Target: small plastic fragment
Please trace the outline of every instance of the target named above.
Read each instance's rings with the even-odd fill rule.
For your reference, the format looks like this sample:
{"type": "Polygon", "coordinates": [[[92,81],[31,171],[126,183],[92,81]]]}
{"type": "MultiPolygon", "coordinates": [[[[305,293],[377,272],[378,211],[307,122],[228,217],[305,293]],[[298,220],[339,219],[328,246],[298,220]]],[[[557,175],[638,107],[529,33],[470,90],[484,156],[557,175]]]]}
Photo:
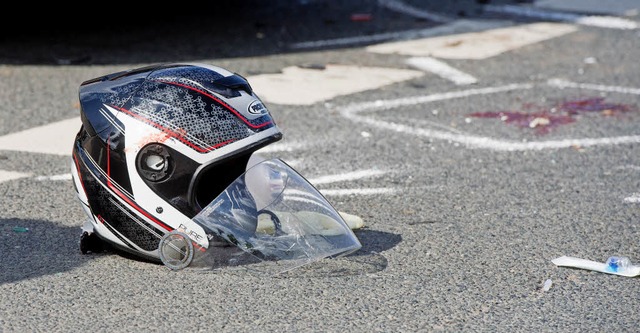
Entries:
{"type": "Polygon", "coordinates": [[[584,269],[605,273],[630,277],[640,276],[640,266],[633,265],[628,257],[620,256],[612,256],[604,263],[589,260],[566,256],[562,256],[551,261],[558,266],[563,266],[584,269]]]}
{"type": "Polygon", "coordinates": [[[13,231],[17,233],[21,233],[28,232],[29,230],[29,228],[25,227],[15,227],[14,226],[13,231]]]}
{"type": "Polygon", "coordinates": [[[535,128],[539,126],[546,126],[550,124],[550,122],[549,118],[543,117],[536,117],[529,123],[529,127],[531,128],[535,128]]]}
{"type": "Polygon", "coordinates": [[[608,269],[612,272],[623,272],[627,271],[630,267],[631,263],[629,258],[624,256],[620,257],[616,256],[613,256],[608,258],[606,262],[608,269]]]}
{"type": "Polygon", "coordinates": [[[546,292],[547,291],[549,291],[553,284],[552,280],[550,279],[548,279],[544,282],[542,290],[546,292]]]}

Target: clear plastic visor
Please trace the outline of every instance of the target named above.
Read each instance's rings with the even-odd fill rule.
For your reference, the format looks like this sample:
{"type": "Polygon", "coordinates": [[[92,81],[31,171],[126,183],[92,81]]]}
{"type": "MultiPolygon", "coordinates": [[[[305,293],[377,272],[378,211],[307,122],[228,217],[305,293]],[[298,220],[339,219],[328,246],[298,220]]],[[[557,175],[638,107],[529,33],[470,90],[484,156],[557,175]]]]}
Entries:
{"type": "Polygon", "coordinates": [[[192,219],[205,230],[211,244],[218,238],[236,246],[226,247],[210,246],[206,249],[193,249],[193,245],[186,236],[176,234],[165,239],[160,246],[161,257],[168,266],[185,267],[189,265],[216,268],[236,266],[274,274],[329,257],[344,256],[361,248],[360,242],[337,211],[330,204],[311,184],[292,168],[279,159],[270,159],[256,164],[239,177],[222,193],[192,219]]]}

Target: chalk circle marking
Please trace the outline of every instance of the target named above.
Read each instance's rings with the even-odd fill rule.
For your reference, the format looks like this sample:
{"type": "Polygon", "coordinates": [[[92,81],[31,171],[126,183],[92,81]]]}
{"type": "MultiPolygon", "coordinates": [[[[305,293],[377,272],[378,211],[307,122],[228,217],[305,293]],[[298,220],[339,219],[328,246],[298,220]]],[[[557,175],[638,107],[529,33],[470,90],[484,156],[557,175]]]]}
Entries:
{"type": "MultiPolygon", "coordinates": [[[[615,145],[640,143],[640,135],[632,135],[612,137],[592,138],[572,138],[560,140],[536,141],[521,142],[474,135],[465,133],[445,131],[427,128],[420,128],[408,125],[386,121],[367,116],[363,113],[391,109],[403,106],[409,106],[472,96],[498,93],[512,91],[533,89],[536,85],[529,83],[516,83],[502,86],[479,88],[395,99],[367,102],[348,105],[339,109],[341,115],[346,118],[355,122],[401,133],[424,137],[431,139],[448,141],[455,144],[460,144],[472,149],[487,149],[497,151],[525,151],[579,147],[615,145]]],[[[581,89],[614,92],[626,94],[640,95],[640,89],[621,87],[576,83],[557,79],[551,79],[544,85],[560,88],[577,88],[581,89]]]]}

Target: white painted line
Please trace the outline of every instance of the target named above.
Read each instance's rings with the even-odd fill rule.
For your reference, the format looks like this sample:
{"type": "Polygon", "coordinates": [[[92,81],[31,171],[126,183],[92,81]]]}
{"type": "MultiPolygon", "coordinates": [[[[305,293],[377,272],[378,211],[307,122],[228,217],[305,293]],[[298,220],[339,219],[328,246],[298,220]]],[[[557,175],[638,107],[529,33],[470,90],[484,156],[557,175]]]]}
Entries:
{"type": "Polygon", "coordinates": [[[28,129],[20,132],[10,134],[0,137],[0,150],[6,150],[61,155],[71,155],[74,139],[81,125],[81,119],[78,117],[28,129]]]}
{"type": "Polygon", "coordinates": [[[278,142],[267,145],[256,152],[260,153],[264,153],[283,152],[291,152],[297,150],[306,148],[307,144],[303,143],[295,142],[278,142]]]}
{"type": "Polygon", "coordinates": [[[638,28],[638,24],[635,22],[626,19],[613,17],[595,16],[584,16],[586,17],[581,17],[575,20],[575,23],[581,25],[608,28],[626,30],[633,30],[638,28]]]}
{"type": "Polygon", "coordinates": [[[418,34],[420,30],[410,30],[412,31],[385,33],[363,36],[349,37],[334,39],[313,41],[301,42],[290,45],[290,48],[295,49],[305,49],[329,47],[344,46],[367,44],[389,40],[400,39],[404,39],[408,36],[418,34]]]}
{"type": "Polygon", "coordinates": [[[396,12],[408,15],[417,18],[425,19],[430,20],[436,22],[443,23],[452,21],[452,19],[448,17],[439,14],[435,14],[424,10],[419,8],[414,7],[397,0],[379,0],[378,3],[380,6],[396,12]]]}
{"type": "Polygon", "coordinates": [[[561,79],[550,79],[548,82],[549,85],[560,88],[574,88],[592,90],[607,92],[613,92],[625,94],[629,94],[640,95],[640,89],[636,88],[625,87],[615,86],[611,86],[595,84],[577,83],[561,79]]]}
{"type": "Polygon", "coordinates": [[[513,23],[506,21],[486,21],[464,20],[457,20],[450,23],[431,28],[423,29],[410,30],[361,36],[349,37],[325,40],[311,41],[296,43],[289,45],[293,49],[304,49],[360,45],[382,42],[392,40],[406,40],[459,33],[463,32],[476,31],[511,25],[513,23]]]}
{"type": "Polygon", "coordinates": [[[323,195],[328,196],[339,196],[360,195],[366,195],[389,194],[394,194],[398,192],[395,188],[367,188],[365,189],[332,189],[334,190],[329,189],[320,191],[323,195]]]}
{"type": "Polygon", "coordinates": [[[69,173],[65,174],[64,174],[49,176],[38,176],[34,178],[35,180],[40,181],[63,181],[70,180],[72,179],[72,175],[69,173]]]}
{"type": "Polygon", "coordinates": [[[283,159],[283,161],[289,165],[289,166],[294,167],[300,166],[305,161],[302,159],[283,159]]]}
{"type": "Polygon", "coordinates": [[[0,183],[8,181],[23,178],[28,177],[31,175],[29,173],[25,173],[12,171],[0,170],[0,183]]]}
{"type": "Polygon", "coordinates": [[[391,42],[367,47],[367,51],[386,54],[398,54],[412,56],[429,56],[450,59],[484,59],[525,46],[568,34],[578,29],[573,25],[554,23],[546,23],[542,22],[512,27],[494,29],[481,32],[473,32],[406,41],[391,42]]]}
{"type": "Polygon", "coordinates": [[[533,88],[533,84],[511,84],[503,86],[470,89],[466,90],[432,94],[430,95],[410,97],[388,100],[379,100],[368,102],[353,104],[341,109],[341,113],[352,114],[356,114],[365,111],[373,111],[390,109],[402,106],[408,106],[458,98],[503,92],[517,90],[533,88]]]}
{"type": "Polygon", "coordinates": [[[309,182],[315,185],[339,182],[343,181],[347,181],[365,178],[369,178],[385,174],[385,172],[380,170],[371,169],[367,170],[362,170],[351,172],[334,175],[329,175],[308,179],[309,182]]]}
{"type": "Polygon", "coordinates": [[[340,109],[340,113],[346,118],[356,122],[409,135],[413,135],[465,145],[470,148],[488,149],[498,151],[515,151],[538,150],[605,145],[634,144],[640,143],[640,135],[635,135],[614,137],[569,139],[559,140],[522,142],[504,140],[487,137],[431,129],[419,128],[408,125],[384,121],[362,115],[360,113],[390,109],[401,106],[413,105],[457,98],[522,89],[529,89],[534,87],[530,84],[514,84],[505,86],[472,89],[455,92],[441,93],[424,96],[362,103],[350,105],[340,109]]]}
{"type": "Polygon", "coordinates": [[[532,5],[539,8],[550,10],[582,12],[586,12],[594,14],[602,14],[618,16],[636,16],[640,7],[640,1],[636,0],[536,0],[532,5]]]}
{"type": "Polygon", "coordinates": [[[625,202],[634,203],[640,203],[640,193],[634,193],[633,195],[624,199],[625,202]]]}
{"type": "Polygon", "coordinates": [[[267,102],[285,105],[309,105],[340,96],[379,88],[383,86],[419,77],[425,74],[420,71],[378,67],[370,67],[339,65],[328,65],[323,70],[295,67],[296,66],[284,68],[282,73],[274,74],[263,74],[246,78],[255,90],[260,92],[260,96],[267,102]]]}
{"type": "Polygon", "coordinates": [[[634,165],[622,165],[624,166],[619,166],[614,169],[621,170],[627,170],[640,171],[640,166],[634,165]]]}
{"type": "Polygon", "coordinates": [[[406,63],[415,68],[425,71],[431,72],[443,78],[453,82],[457,85],[465,85],[474,84],[478,82],[476,78],[453,67],[452,67],[446,63],[430,57],[413,57],[406,60],[406,63]]]}
{"type": "Polygon", "coordinates": [[[588,16],[570,13],[557,12],[537,9],[533,7],[509,5],[483,5],[485,11],[497,13],[509,14],[532,18],[547,20],[572,23],[582,25],[606,28],[628,30],[638,29],[638,24],[634,21],[622,18],[610,16],[588,16]]]}

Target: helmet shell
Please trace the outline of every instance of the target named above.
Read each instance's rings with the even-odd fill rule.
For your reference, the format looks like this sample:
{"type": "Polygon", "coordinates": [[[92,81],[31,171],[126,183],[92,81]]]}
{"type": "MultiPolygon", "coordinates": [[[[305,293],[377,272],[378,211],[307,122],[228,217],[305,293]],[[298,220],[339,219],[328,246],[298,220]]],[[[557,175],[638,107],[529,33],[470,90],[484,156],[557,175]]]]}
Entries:
{"type": "Polygon", "coordinates": [[[188,234],[201,246],[208,247],[209,236],[190,219],[216,197],[234,180],[245,171],[250,156],[257,150],[282,138],[282,134],[276,125],[270,113],[245,78],[220,67],[203,64],[188,64],[173,63],[144,67],[103,76],[81,83],[79,91],[82,125],[73,145],[72,174],[77,192],[94,230],[101,238],[125,250],[157,260],[157,249],[161,237],[176,229],[188,234]]]}

